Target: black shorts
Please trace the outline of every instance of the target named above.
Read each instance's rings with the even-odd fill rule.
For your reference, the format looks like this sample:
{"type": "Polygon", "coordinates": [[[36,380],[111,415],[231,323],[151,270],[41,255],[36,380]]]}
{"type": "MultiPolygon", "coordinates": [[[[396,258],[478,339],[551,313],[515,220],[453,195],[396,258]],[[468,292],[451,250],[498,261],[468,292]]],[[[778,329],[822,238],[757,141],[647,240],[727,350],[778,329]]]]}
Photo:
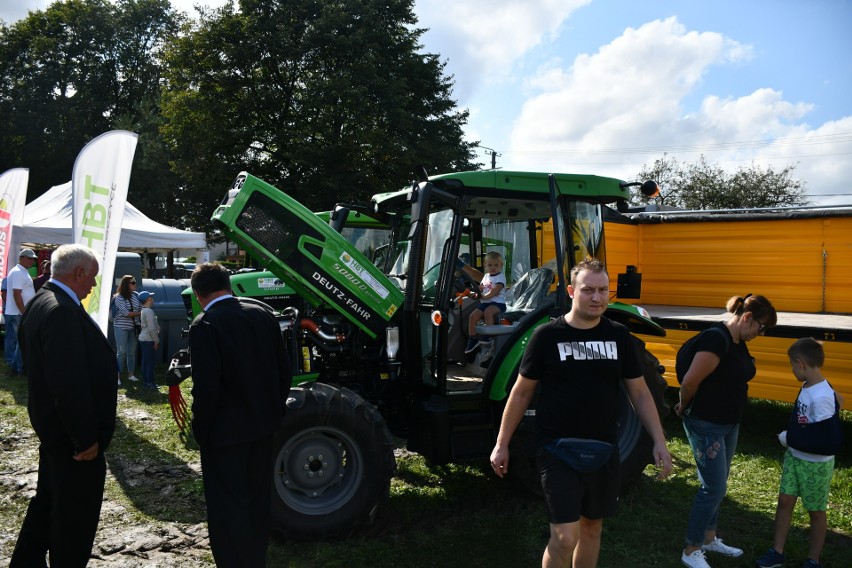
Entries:
{"type": "Polygon", "coordinates": [[[495,307],[499,310],[501,314],[507,312],[507,304],[503,302],[486,301],[480,303],[479,308],[483,313],[490,307],[495,307]]]}
{"type": "Polygon", "coordinates": [[[607,465],[599,470],[588,473],[577,472],[546,450],[539,450],[537,457],[549,520],[553,524],[577,522],[581,516],[593,520],[614,516],[617,510],[620,479],[620,457],[616,447],[607,465]]]}

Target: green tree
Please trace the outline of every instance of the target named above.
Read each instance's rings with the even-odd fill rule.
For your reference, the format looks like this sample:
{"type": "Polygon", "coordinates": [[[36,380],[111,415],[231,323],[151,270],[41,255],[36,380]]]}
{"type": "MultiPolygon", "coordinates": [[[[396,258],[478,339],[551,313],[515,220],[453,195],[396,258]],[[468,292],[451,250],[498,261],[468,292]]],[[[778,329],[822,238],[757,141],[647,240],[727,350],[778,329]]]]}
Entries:
{"type": "Polygon", "coordinates": [[[337,201],[361,201],[376,192],[397,189],[412,179],[411,168],[419,162],[434,171],[474,168],[472,144],[464,142],[462,129],[467,119],[467,111],[458,111],[451,97],[452,81],[443,75],[444,67],[436,55],[419,53],[422,30],[417,28],[411,0],[291,0],[287,2],[241,0],[239,13],[230,4],[189,25],[167,52],[167,80],[163,97],[164,131],[174,151],[176,170],[185,182],[183,189],[197,207],[195,227],[206,228],[209,215],[236,174],[244,169],[279,187],[313,209],[327,209],[337,201]]]}
{"type": "Polygon", "coordinates": [[[0,168],[20,166],[30,168],[30,199],[52,186],[69,180],[76,154],[86,141],[109,129],[109,103],[117,89],[114,61],[109,54],[113,41],[111,26],[114,9],[107,0],[70,0],[63,3],[56,2],[43,11],[36,11],[9,27],[0,28],[0,139],[0,168]]]}
{"type": "Polygon", "coordinates": [[[645,166],[639,174],[639,179],[653,179],[659,184],[661,191],[658,198],[646,198],[637,190],[632,191],[632,202],[637,203],[646,203],[652,200],[661,205],[698,210],[753,208],[806,205],[805,182],[794,179],[791,175],[796,167],[789,165],[777,172],[769,166],[765,169],[753,164],[740,168],[732,174],[727,172],[717,165],[708,164],[703,155],[694,163],[680,163],[674,158],[665,155],[650,166],[645,166]]]}
{"type": "MultiPolygon", "coordinates": [[[[159,96],[162,73],[159,57],[166,39],[178,29],[179,21],[168,0],[121,0],[115,4],[105,0],[67,0],[55,2],[42,11],[33,11],[25,18],[9,26],[0,25],[0,171],[13,167],[28,167],[30,171],[28,198],[32,200],[51,186],[69,181],[77,154],[88,141],[106,131],[121,128],[140,133],[128,198],[147,213],[168,213],[163,203],[170,201],[164,190],[173,191],[178,182],[169,169],[169,157],[160,133],[159,96]]],[[[175,220],[167,215],[160,215],[158,219],[167,223],[175,220]]]]}
{"type": "Polygon", "coordinates": [[[184,18],[172,9],[169,0],[123,0],[117,4],[116,51],[117,68],[120,85],[115,101],[113,128],[129,130],[139,134],[128,196],[130,201],[148,216],[162,223],[183,228],[186,224],[177,191],[181,183],[179,177],[171,168],[172,156],[160,130],[163,120],[160,111],[160,92],[164,74],[162,56],[167,42],[177,33],[184,18]]]}

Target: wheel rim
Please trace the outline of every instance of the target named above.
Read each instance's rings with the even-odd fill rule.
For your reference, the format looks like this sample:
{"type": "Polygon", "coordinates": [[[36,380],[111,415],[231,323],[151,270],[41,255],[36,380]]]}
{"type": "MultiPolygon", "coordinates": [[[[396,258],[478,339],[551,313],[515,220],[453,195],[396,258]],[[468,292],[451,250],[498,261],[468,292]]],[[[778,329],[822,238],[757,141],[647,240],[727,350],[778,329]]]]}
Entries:
{"type": "Polygon", "coordinates": [[[275,488],[279,496],[289,508],[304,514],[317,515],[327,514],[338,510],[356,494],[363,476],[364,457],[358,444],[342,430],[330,427],[315,427],[300,431],[282,446],[275,460],[275,488]]]}

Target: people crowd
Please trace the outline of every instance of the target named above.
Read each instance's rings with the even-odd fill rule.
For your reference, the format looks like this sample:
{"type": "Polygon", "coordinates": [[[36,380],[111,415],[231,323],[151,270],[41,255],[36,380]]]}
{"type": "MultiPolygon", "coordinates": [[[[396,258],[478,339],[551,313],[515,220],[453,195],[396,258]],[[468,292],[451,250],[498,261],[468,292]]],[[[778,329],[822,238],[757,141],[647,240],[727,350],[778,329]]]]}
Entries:
{"type": "MultiPolygon", "coordinates": [[[[137,341],[141,348],[143,387],[155,389],[154,354],[160,344],[153,292],[138,292],[135,276],[123,275],[111,303],[116,343],[115,350],[81,304],[94,287],[100,264],[90,249],[79,245],[62,245],[43,264],[38,293],[28,272],[38,257],[31,249],[21,249],[18,263],[3,282],[6,323],[5,357],[11,374],[27,376],[29,416],[39,442],[38,487],[28,506],[11,559],[10,568],[46,566],[86,566],[91,554],[103,498],[107,452],[115,430],[117,389],[122,380],[135,381],[137,341]]],[[[662,481],[674,468],[656,405],[646,384],[638,351],[626,327],[603,316],[609,302],[609,276],[602,262],[587,257],[571,270],[567,292],[572,301],[568,312],[535,330],[527,343],[516,380],[507,400],[489,464],[499,479],[507,475],[511,466],[510,443],[535,396],[537,437],[536,456],[550,529],[540,566],[586,568],[597,566],[602,543],[604,519],[617,514],[621,459],[617,440],[619,396],[623,388],[653,444],[650,457],[662,481]]],[[[276,320],[266,304],[232,295],[228,271],[217,263],[203,263],[192,272],[191,288],[203,311],[190,326],[189,343],[193,355],[192,430],[199,447],[211,549],[216,565],[224,567],[265,567],[272,491],[272,439],[282,420],[293,369],[276,320]]],[[[681,564],[693,568],[709,568],[708,553],[740,559],[747,552],[719,538],[719,524],[751,381],[757,369],[747,345],[777,324],[777,313],[768,298],[750,294],[730,298],[726,307],[730,317],[705,329],[681,347],[677,365],[679,396],[673,412],[680,418],[692,452],[698,488],[686,518],[681,564]]],[[[781,568],[794,506],[800,498],[811,523],[808,553],[802,568],[818,568],[827,529],[826,509],[835,456],[814,441],[828,435],[809,429],[837,417],[842,400],[822,374],[825,355],[821,343],[807,337],[792,344],[788,352],[792,373],[802,385],[787,430],[778,437],[785,450],[771,547],[755,561],[758,568],[781,568]]],[[[479,279],[483,299],[492,301],[469,321],[472,330],[481,317],[492,321],[501,314],[500,295],[505,285],[500,255],[490,256],[479,279]]],[[[472,331],[468,352],[478,343],[472,331]]]]}

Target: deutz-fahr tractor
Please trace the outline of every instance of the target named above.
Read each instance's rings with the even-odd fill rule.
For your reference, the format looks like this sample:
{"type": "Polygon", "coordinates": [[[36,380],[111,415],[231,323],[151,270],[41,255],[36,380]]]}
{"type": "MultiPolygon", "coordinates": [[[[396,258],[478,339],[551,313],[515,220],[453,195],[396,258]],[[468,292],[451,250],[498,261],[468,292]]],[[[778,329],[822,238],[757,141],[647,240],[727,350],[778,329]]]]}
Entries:
{"type": "MultiPolygon", "coordinates": [[[[605,260],[603,206],[627,199],[631,184],[601,176],[500,171],[474,171],[428,177],[421,168],[417,180],[400,191],[375,195],[367,206],[337,206],[328,224],[280,190],[247,173],[239,174],[211,221],[269,272],[234,277],[236,295],[264,296],[262,277],[268,285],[271,273],[293,292],[277,298],[281,329],[292,361],[294,378],[283,424],[275,438],[273,525],[288,538],[306,538],[345,534],[372,520],[380,503],[389,495],[390,481],[396,470],[394,450],[401,442],[432,464],[486,459],[494,445],[506,399],[516,377],[525,346],[533,330],[570,309],[566,286],[572,265],[590,255],[605,260]],[[486,252],[498,251],[504,259],[508,308],[499,324],[476,326],[477,334],[492,340],[473,353],[465,354],[469,315],[478,304],[472,293],[478,286],[462,263],[481,271],[486,252]],[[382,226],[387,241],[367,256],[340,233],[356,215],[382,226]]],[[[625,484],[640,475],[651,459],[651,442],[623,392],[620,404],[619,443],[625,484]]],[[[535,400],[513,439],[511,474],[532,487],[535,400]]],[[[612,301],[606,315],[639,334],[666,335],[641,308],[612,301]]],[[[645,367],[645,377],[662,413],[664,384],[658,360],[636,339],[645,367]]],[[[185,356],[175,358],[170,374],[184,378],[192,373],[185,356]]],[[[646,181],[642,190],[651,193],[657,185],[646,181]]]]}

